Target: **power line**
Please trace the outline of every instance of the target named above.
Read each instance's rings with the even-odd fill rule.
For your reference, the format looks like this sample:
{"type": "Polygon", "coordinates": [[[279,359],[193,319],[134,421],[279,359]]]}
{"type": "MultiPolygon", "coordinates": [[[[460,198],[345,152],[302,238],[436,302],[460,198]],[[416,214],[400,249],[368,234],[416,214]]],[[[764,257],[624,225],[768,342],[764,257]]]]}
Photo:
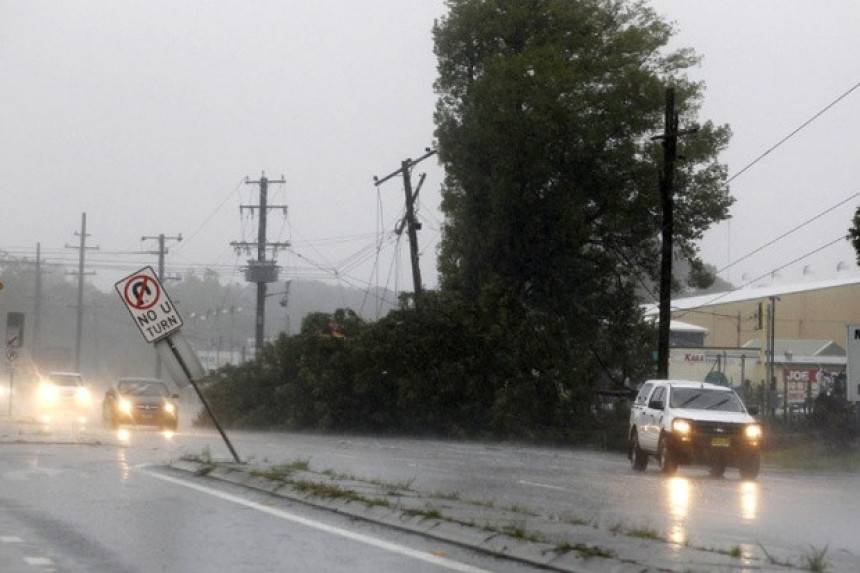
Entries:
{"type": "MultiPolygon", "coordinates": [[[[722,187],[727,190],[729,184],[757,164],[774,151],[796,135],[860,87],[860,82],[857,82],[838,97],[808,119],[732,176],[726,180],[722,187]]],[[[718,274],[747,259],[757,253],[775,244],[786,237],[846,203],[860,194],[856,193],[843,201],[811,218],[751,252],[741,258],[731,262],[716,272],[718,274]]]]}
{"type": "Polygon", "coordinates": [[[860,86],[860,82],[858,82],[837,98],[807,120],[797,128],[791,132],[743,168],[737,173],[728,179],[724,185],[724,188],[730,183],[762,160],[821,116],[853,92],[860,86]]]}
{"type": "Polygon", "coordinates": [[[823,211],[772,240],[747,254],[739,259],[733,261],[721,269],[716,272],[718,274],[747,259],[779,241],[816,220],[833,211],[856,197],[860,196],[860,192],[854,194],[835,205],[823,211]]]}
{"type": "MultiPolygon", "coordinates": [[[[221,209],[226,203],[238,190],[241,186],[245,183],[246,179],[242,179],[216,207],[204,221],[199,225],[197,229],[190,234],[185,240],[185,245],[191,242],[221,209]]],[[[181,251],[183,246],[179,246],[176,251],[181,251]]]]}

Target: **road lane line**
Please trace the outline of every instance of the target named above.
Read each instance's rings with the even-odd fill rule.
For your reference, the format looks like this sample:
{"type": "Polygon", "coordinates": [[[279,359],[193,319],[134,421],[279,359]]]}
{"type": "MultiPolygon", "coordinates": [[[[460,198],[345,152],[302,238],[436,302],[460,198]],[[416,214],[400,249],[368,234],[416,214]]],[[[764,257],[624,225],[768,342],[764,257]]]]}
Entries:
{"type": "Polygon", "coordinates": [[[549,489],[561,491],[568,491],[567,488],[540,483],[527,481],[523,480],[519,480],[517,483],[524,485],[549,489]]]}
{"type": "Polygon", "coordinates": [[[143,464],[134,468],[150,476],[237,504],[253,509],[284,520],[289,521],[325,532],[343,537],[408,557],[424,561],[444,568],[462,573],[492,573],[492,572],[431,554],[362,534],[299,516],[230,494],[201,485],[148,470],[149,464],[143,464]]]}

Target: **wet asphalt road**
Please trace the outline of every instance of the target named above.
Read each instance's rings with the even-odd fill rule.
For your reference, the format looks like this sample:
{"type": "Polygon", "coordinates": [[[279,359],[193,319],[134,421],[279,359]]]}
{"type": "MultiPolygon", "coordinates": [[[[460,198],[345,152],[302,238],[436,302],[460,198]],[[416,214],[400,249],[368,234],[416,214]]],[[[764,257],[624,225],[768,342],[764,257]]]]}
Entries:
{"type": "MultiPolygon", "coordinates": [[[[7,571],[437,571],[453,570],[524,571],[530,568],[368,524],[362,524],[226,484],[206,484],[206,491],[186,488],[170,480],[189,480],[162,467],[169,461],[189,453],[227,460],[230,454],[215,432],[184,427],[175,435],[151,429],[60,428],[45,432],[5,422],[0,450],[0,524],[0,569],[7,571]],[[298,516],[324,525],[312,527],[288,516],[298,516]],[[352,539],[341,532],[358,532],[352,539]]],[[[803,475],[766,468],[757,482],[743,482],[730,470],[725,479],[711,479],[703,469],[682,469],[677,477],[665,478],[652,468],[643,475],[633,473],[621,454],[521,446],[419,440],[234,432],[229,433],[241,458],[278,464],[304,460],[314,469],[408,484],[415,490],[448,494],[582,522],[606,534],[606,545],[613,544],[612,530],[637,528],[655,532],[667,542],[771,555],[781,563],[796,563],[823,547],[832,570],[860,571],[860,544],[855,533],[860,476],[843,474],[803,475]]],[[[643,541],[642,562],[648,562],[647,544],[643,541]]],[[[678,558],[677,571],[689,567],[678,558]]]]}

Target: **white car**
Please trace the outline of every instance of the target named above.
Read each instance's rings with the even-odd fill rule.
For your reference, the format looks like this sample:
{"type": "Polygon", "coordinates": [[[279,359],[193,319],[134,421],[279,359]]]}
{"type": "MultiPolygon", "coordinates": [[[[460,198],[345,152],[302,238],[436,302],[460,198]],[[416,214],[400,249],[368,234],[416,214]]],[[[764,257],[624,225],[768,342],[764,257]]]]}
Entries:
{"type": "Polygon", "coordinates": [[[46,422],[70,418],[80,422],[85,422],[92,405],[90,392],[84,383],[83,377],[80,373],[70,372],[52,372],[39,377],[37,392],[37,407],[40,420],[46,422]]]}
{"type": "Polygon", "coordinates": [[[730,388],[709,383],[677,380],[650,380],[643,384],[631,408],[628,437],[629,441],[628,456],[635,471],[645,471],[652,456],[657,459],[661,471],[673,475],[679,465],[704,465],[709,467],[711,476],[722,477],[727,467],[736,467],[743,479],[756,479],[760,470],[760,450],[763,434],[762,427],[747,410],[738,395],[730,388]]]}

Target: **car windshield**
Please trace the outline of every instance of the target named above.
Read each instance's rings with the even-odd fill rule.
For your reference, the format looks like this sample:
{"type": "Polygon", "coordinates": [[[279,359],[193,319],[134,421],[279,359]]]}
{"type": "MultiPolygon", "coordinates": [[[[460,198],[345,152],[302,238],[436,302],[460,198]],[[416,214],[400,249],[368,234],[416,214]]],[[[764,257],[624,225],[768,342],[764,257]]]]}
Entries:
{"type": "Polygon", "coordinates": [[[742,412],[743,408],[739,399],[735,393],[731,391],[702,388],[672,388],[671,392],[670,405],[675,408],[682,408],[736,412],[742,412]]]}
{"type": "Polygon", "coordinates": [[[126,395],[141,396],[168,396],[168,391],[165,383],[150,381],[136,381],[123,381],[119,382],[118,387],[119,392],[126,395]]]}
{"type": "Polygon", "coordinates": [[[74,375],[50,374],[49,379],[52,383],[58,386],[70,387],[74,387],[82,385],[78,376],[74,375]]]}

